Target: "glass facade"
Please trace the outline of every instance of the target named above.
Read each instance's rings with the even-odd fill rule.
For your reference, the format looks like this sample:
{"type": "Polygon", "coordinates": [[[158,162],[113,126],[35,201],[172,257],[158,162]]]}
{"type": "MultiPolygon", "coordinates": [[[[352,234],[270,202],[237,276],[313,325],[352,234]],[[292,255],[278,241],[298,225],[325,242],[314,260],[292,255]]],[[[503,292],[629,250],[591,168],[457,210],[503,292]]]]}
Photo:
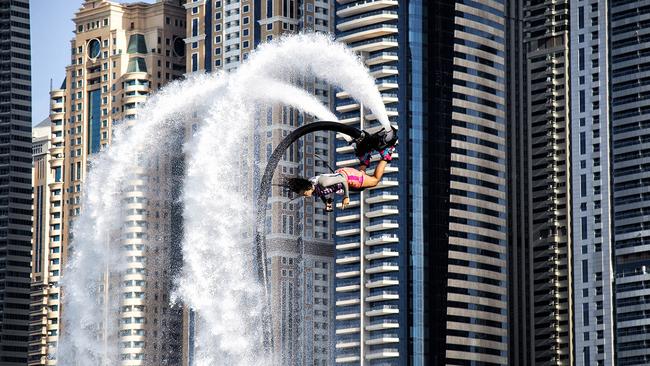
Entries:
{"type": "Polygon", "coordinates": [[[129,59],[128,67],[127,68],[127,72],[147,72],[147,68],[145,59],[141,57],[133,57],[129,59]]]}
{"type": "MultiPolygon", "coordinates": [[[[337,364],[387,365],[484,364],[507,364],[507,334],[505,140],[505,19],[503,2],[462,1],[409,1],[347,2],[338,6],[337,37],[362,56],[377,82],[392,122],[399,126],[398,159],[392,161],[380,187],[353,195],[351,208],[337,215],[337,323],[337,364]]],[[[342,122],[369,129],[379,126],[373,116],[351,101],[345,93],[339,93],[337,107],[342,122]]],[[[346,144],[340,140],[337,151],[339,166],[357,164],[346,144]]]]}
{"type": "Polygon", "coordinates": [[[127,53],[131,54],[136,53],[147,54],[147,47],[144,35],[142,34],[132,34],[129,38],[127,53]]]}
{"type": "Polygon", "coordinates": [[[650,4],[646,1],[613,1],[610,10],[611,47],[610,51],[612,138],[613,222],[616,278],[615,283],[616,335],[616,360],[618,365],[638,365],[650,363],[650,349],[646,340],[650,337],[650,327],[647,326],[650,312],[647,290],[650,279],[650,236],[648,221],[650,209],[650,194],[647,187],[650,183],[650,170],[648,164],[648,144],[650,140],[650,126],[648,122],[647,87],[650,82],[650,74],[647,70],[647,54],[650,50],[650,45],[643,34],[647,29],[646,13],[650,10],[650,4]]]}
{"type": "Polygon", "coordinates": [[[88,118],[88,152],[93,154],[99,152],[101,148],[101,90],[99,89],[88,92],[88,99],[89,103],[88,108],[89,113],[88,118]]]}

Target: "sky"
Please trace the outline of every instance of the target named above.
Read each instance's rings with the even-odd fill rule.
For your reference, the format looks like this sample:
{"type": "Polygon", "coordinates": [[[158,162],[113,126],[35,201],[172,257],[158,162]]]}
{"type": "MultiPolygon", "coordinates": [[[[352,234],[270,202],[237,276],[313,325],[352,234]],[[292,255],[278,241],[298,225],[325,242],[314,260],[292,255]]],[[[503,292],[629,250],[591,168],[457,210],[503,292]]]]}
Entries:
{"type": "MultiPolygon", "coordinates": [[[[32,124],[37,124],[49,115],[49,101],[50,79],[54,88],[60,87],[65,75],[65,67],[70,63],[70,41],[73,37],[74,25],[72,21],[74,14],[85,0],[31,0],[30,5],[32,80],[32,124]]],[[[122,0],[117,2],[124,3],[137,2],[137,0],[122,0]]],[[[153,0],[147,0],[142,2],[153,2],[153,0]]]]}

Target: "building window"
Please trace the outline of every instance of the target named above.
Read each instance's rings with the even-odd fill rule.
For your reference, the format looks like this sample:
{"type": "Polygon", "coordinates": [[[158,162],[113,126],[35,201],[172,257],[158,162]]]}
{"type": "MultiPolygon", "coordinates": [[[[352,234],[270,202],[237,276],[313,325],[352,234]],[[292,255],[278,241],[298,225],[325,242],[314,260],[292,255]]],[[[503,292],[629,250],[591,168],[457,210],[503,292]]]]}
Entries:
{"type": "Polygon", "coordinates": [[[192,18],[192,28],[191,33],[192,31],[192,37],[196,37],[198,36],[198,32],[199,24],[198,18],[194,18],[193,20],[192,18]]]}
{"type": "Polygon", "coordinates": [[[197,53],[193,53],[192,55],[191,62],[191,68],[192,72],[194,72],[198,71],[198,55],[197,53]]]}

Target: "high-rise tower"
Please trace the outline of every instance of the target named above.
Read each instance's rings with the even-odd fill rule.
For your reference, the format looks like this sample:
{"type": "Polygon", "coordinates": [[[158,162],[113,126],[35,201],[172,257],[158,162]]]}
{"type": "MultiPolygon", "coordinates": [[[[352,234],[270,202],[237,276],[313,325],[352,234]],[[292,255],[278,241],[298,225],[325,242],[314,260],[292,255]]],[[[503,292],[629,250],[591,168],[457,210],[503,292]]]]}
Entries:
{"type": "MultiPolygon", "coordinates": [[[[650,77],[647,68],[649,47],[647,14],[650,10],[650,1],[611,1],[610,6],[609,25],[610,63],[611,129],[610,166],[611,172],[612,222],[615,256],[616,361],[618,365],[641,365],[650,363],[650,348],[647,341],[650,336],[650,303],[647,291],[650,281],[650,233],[648,229],[648,219],[650,212],[650,173],[648,165],[648,145],[650,141],[650,124],[647,117],[650,77]]],[[[596,136],[596,125],[591,131],[587,131],[587,151],[607,147],[605,125],[600,128],[600,136],[596,136]]],[[[601,332],[608,334],[606,315],[592,305],[590,309],[598,327],[606,326],[601,332]]],[[[603,70],[593,70],[592,75],[586,74],[587,79],[604,80],[603,70]]],[[[587,272],[591,279],[606,281],[608,273],[587,272]]],[[[589,18],[585,18],[586,27],[594,26],[589,18]]],[[[586,37],[598,32],[594,29],[584,33],[586,37]]],[[[590,9],[585,5],[585,13],[594,12],[593,5],[590,9]]],[[[596,203],[602,206],[607,202],[604,198],[596,203]]],[[[594,54],[587,47],[586,54],[594,54]]],[[[588,66],[593,56],[586,59],[588,66]]],[[[605,165],[600,176],[605,176],[605,165]]],[[[608,194],[602,186],[602,195],[608,194]]],[[[604,227],[600,234],[607,235],[604,227]]],[[[594,224],[590,216],[588,224],[594,224]]],[[[601,88],[599,93],[608,93],[601,88]]],[[[589,167],[595,163],[588,161],[589,167]]],[[[588,232],[596,231],[588,228],[588,232]]]]}
{"type": "MultiPolygon", "coordinates": [[[[49,231],[49,240],[40,251],[49,257],[47,279],[43,286],[43,296],[47,298],[47,320],[45,328],[47,352],[54,355],[62,331],[60,319],[62,291],[59,284],[70,247],[70,228],[81,211],[80,200],[90,158],[111,143],[114,124],[121,120],[128,123],[148,94],[182,75],[185,68],[184,50],[173,47],[185,37],[185,13],[180,1],[160,1],[155,3],[120,4],[104,0],[87,0],[74,16],[75,35],[71,42],[71,63],[66,69],[66,77],[61,89],[51,91],[51,123],[50,170],[47,180],[49,215],[43,224],[49,231]]],[[[118,285],[123,294],[120,298],[119,341],[121,362],[125,365],[180,363],[180,313],[169,306],[173,253],[171,239],[171,214],[172,200],[165,188],[153,189],[152,182],[163,182],[172,175],[169,160],[162,159],[158,169],[133,172],[132,180],[126,181],[129,209],[125,217],[127,232],[119,239],[128,261],[128,271],[123,278],[105,278],[105,288],[118,285]]],[[[39,364],[56,364],[56,357],[42,357],[39,364]]],[[[116,299],[101,298],[105,304],[116,299]]]]}
{"type": "Polygon", "coordinates": [[[570,160],[572,247],[573,337],[575,365],[614,365],[614,338],[615,334],[613,288],[614,271],[612,258],[614,250],[611,229],[612,222],[611,185],[611,124],[609,50],[608,2],[602,1],[590,4],[572,2],[570,6],[570,36],[569,41],[571,77],[570,82],[570,160]]]}
{"type": "Polygon", "coordinates": [[[528,248],[527,278],[532,303],[530,308],[521,308],[533,322],[527,324],[527,334],[533,334],[528,354],[535,359],[524,361],[542,365],[570,365],[573,357],[571,267],[572,239],[570,157],[570,136],[569,90],[569,1],[527,1],[523,6],[523,48],[525,52],[525,89],[527,94],[525,122],[526,137],[528,141],[527,161],[529,165],[527,173],[526,212],[522,212],[528,221],[528,248]]]}
{"type": "Polygon", "coordinates": [[[29,351],[28,365],[41,365],[47,354],[47,332],[49,295],[48,297],[49,267],[60,264],[60,252],[49,252],[50,230],[47,224],[50,220],[50,192],[48,184],[53,181],[51,176],[52,170],[50,165],[51,131],[51,119],[47,118],[33,128],[33,192],[34,222],[32,244],[32,272],[30,316],[29,351]]]}
{"type": "MultiPolygon", "coordinates": [[[[336,322],[338,364],[389,365],[428,365],[459,364],[469,361],[488,364],[508,364],[508,316],[507,307],[506,234],[505,9],[503,3],[490,1],[463,2],[459,1],[393,1],[359,2],[339,0],[337,8],[337,37],[361,55],[375,77],[392,121],[398,125],[400,140],[397,157],[379,187],[353,195],[350,209],[337,215],[336,322]]],[[[379,126],[373,116],[340,92],[337,109],[343,122],[369,129],[379,126]]],[[[356,165],[350,149],[340,142],[338,165],[356,165]]]]}
{"type": "Polygon", "coordinates": [[[2,18],[0,56],[1,63],[0,74],[0,167],[1,174],[0,185],[0,366],[25,365],[27,361],[27,353],[30,293],[31,245],[32,205],[31,192],[31,100],[30,35],[29,0],[1,0],[0,5],[0,18],[2,18]]]}

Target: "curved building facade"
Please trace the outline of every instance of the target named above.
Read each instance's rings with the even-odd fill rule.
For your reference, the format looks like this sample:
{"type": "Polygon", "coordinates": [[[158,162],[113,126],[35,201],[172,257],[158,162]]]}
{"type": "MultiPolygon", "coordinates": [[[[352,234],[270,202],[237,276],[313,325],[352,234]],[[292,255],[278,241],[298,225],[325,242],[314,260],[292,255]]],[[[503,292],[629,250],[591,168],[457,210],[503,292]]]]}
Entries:
{"type": "MultiPolygon", "coordinates": [[[[508,361],[506,234],[505,12],[504,3],[499,1],[342,1],[337,2],[337,37],[359,53],[377,81],[392,122],[398,126],[400,138],[397,154],[379,187],[351,196],[351,208],[337,215],[336,318],[337,364],[374,365],[462,365],[467,363],[505,365],[508,361]]],[[[343,122],[371,130],[379,126],[372,115],[343,93],[338,93],[337,109],[343,122]]],[[[341,139],[338,148],[338,167],[357,164],[350,148],[341,139]]]]}

